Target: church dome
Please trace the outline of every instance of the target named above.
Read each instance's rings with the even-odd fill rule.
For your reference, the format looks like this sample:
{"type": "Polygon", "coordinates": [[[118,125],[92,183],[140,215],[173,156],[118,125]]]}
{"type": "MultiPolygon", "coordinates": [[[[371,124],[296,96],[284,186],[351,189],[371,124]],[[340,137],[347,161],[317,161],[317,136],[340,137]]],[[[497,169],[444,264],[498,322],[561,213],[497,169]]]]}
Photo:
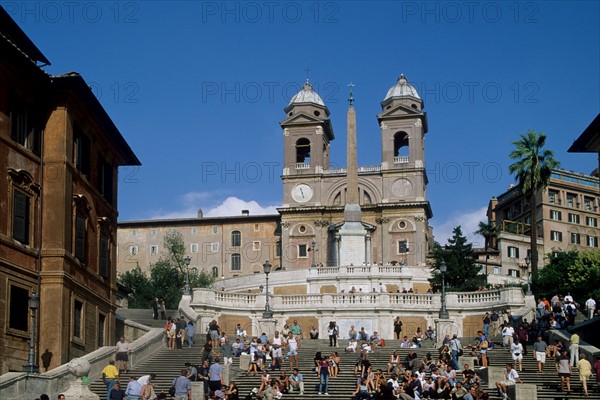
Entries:
{"type": "Polygon", "coordinates": [[[415,88],[409,84],[405,76],[401,74],[397,81],[397,83],[389,89],[385,98],[384,97],[384,101],[392,98],[401,97],[405,97],[409,96],[421,100],[420,96],[415,88]]]}
{"type": "Polygon", "coordinates": [[[313,103],[324,107],[325,106],[324,102],[318,94],[314,90],[311,84],[307,80],[303,87],[297,94],[292,97],[288,106],[295,104],[306,103],[313,103]]]}

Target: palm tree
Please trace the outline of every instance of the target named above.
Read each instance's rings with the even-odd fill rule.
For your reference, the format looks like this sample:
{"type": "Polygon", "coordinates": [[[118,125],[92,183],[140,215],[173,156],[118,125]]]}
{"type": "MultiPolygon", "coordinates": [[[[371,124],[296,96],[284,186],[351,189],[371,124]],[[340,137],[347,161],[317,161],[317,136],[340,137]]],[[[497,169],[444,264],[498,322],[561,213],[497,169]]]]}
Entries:
{"type": "Polygon", "coordinates": [[[530,232],[531,262],[531,275],[536,273],[538,265],[537,236],[536,209],[536,199],[539,192],[547,187],[553,169],[559,167],[560,163],[554,159],[554,151],[543,149],[546,139],[546,133],[541,133],[537,134],[534,130],[530,130],[525,134],[521,134],[520,139],[512,142],[516,148],[510,153],[509,157],[513,160],[518,160],[509,166],[509,172],[515,175],[517,179],[519,187],[523,195],[529,194],[530,202],[531,227],[530,232]]]}
{"type": "Polygon", "coordinates": [[[485,273],[487,277],[488,271],[488,257],[489,259],[488,250],[492,243],[492,239],[496,238],[497,234],[498,234],[498,230],[494,222],[490,221],[487,223],[480,221],[478,227],[479,228],[475,233],[480,235],[484,237],[485,257],[485,273]]]}

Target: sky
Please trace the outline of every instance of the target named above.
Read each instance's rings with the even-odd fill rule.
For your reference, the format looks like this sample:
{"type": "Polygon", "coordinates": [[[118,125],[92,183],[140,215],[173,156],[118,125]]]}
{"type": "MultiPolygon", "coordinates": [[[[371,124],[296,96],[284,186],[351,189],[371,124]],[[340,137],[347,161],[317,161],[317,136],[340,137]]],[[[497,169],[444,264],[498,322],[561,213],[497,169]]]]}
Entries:
{"type": "Polygon", "coordinates": [[[529,129],[547,133],[547,146],[565,169],[589,174],[597,165],[596,155],[567,153],[568,148],[600,111],[600,1],[464,1],[439,2],[411,1],[120,1],[0,1],[3,6],[52,63],[43,69],[54,76],[74,70],[83,76],[141,161],[143,166],[119,168],[119,221],[193,217],[201,207],[205,216],[235,215],[248,208],[252,214],[275,213],[282,200],[283,135],[279,122],[285,118],[284,108],[308,77],[327,105],[336,137],[331,146],[331,167],[344,167],[348,83],[352,81],[357,115],[358,165],[378,165],[381,161],[381,138],[376,116],[381,110],[380,102],[402,72],[417,90],[425,104],[429,125],[425,143],[425,160],[429,181],[427,192],[434,216],[430,221],[437,241],[444,244],[457,224],[475,245],[482,246],[484,241],[474,233],[478,222],[484,220],[489,199],[504,192],[515,179],[508,172],[512,142],[529,129]]]}

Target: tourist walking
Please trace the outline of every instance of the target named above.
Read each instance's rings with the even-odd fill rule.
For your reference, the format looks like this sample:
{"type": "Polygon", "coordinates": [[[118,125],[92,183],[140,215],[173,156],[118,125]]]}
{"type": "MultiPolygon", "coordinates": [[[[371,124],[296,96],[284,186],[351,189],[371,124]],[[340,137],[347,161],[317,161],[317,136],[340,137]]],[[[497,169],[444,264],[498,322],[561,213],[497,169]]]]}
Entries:
{"type": "Polygon", "coordinates": [[[174,400],[186,400],[191,399],[192,393],[192,385],[190,380],[186,377],[187,369],[182,369],[179,376],[172,381],[172,385],[175,387],[175,391],[174,400]]]}
{"type": "Polygon", "coordinates": [[[491,317],[489,313],[490,312],[486,312],[482,320],[483,320],[483,333],[486,337],[490,337],[490,331],[491,317]]]}
{"type": "Polygon", "coordinates": [[[577,365],[579,361],[579,348],[580,338],[576,331],[573,331],[570,340],[569,353],[570,351],[570,365],[573,367],[577,365]]]}
{"type": "Polygon", "coordinates": [[[588,319],[592,319],[594,316],[594,315],[596,308],[596,302],[590,295],[590,298],[585,302],[585,306],[587,313],[587,315],[588,319]]]}
{"type": "Polygon", "coordinates": [[[107,388],[106,398],[110,400],[111,392],[115,384],[118,380],[119,374],[119,370],[115,366],[115,361],[110,359],[109,364],[103,368],[102,373],[103,380],[107,388]]]}
{"type": "Polygon", "coordinates": [[[570,383],[570,378],[572,371],[572,367],[569,361],[569,358],[567,354],[567,348],[561,350],[561,354],[556,358],[556,369],[558,373],[561,383],[561,390],[564,394],[565,383],[567,388],[567,394],[570,394],[571,390],[570,383]]]}
{"type": "Polygon", "coordinates": [[[130,347],[128,343],[122,335],[117,343],[115,349],[117,363],[117,367],[119,371],[123,370],[125,374],[127,372],[127,367],[128,357],[130,353],[130,347]]]}
{"type": "Polygon", "coordinates": [[[538,336],[537,341],[533,343],[534,358],[538,364],[538,373],[544,373],[544,367],[546,359],[546,352],[548,347],[546,342],[542,338],[542,336],[538,336]]]}
{"type": "Polygon", "coordinates": [[[577,366],[579,373],[580,380],[582,384],[583,390],[586,397],[588,396],[587,382],[591,376],[592,371],[592,367],[585,354],[582,354],[578,363],[577,366]]]}

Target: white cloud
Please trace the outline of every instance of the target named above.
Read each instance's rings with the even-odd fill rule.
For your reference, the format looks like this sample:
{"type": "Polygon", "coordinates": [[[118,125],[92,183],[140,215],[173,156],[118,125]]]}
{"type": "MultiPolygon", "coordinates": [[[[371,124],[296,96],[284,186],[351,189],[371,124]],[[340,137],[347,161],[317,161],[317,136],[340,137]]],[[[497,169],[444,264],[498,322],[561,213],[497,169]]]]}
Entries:
{"type": "Polygon", "coordinates": [[[227,198],[219,204],[214,205],[214,199],[220,194],[212,192],[190,192],[181,196],[177,201],[181,204],[177,209],[166,212],[161,211],[156,211],[148,218],[153,219],[168,219],[191,218],[197,217],[198,210],[202,208],[204,217],[234,216],[241,215],[241,210],[249,210],[250,215],[277,214],[276,206],[262,206],[252,199],[248,201],[232,196],[227,198]]]}
{"type": "Polygon", "coordinates": [[[240,215],[242,210],[249,210],[250,215],[277,214],[277,206],[269,206],[263,207],[253,200],[247,201],[232,196],[227,198],[227,199],[217,206],[209,209],[204,212],[204,215],[208,217],[227,216],[231,216],[240,215]]]}
{"type": "Polygon", "coordinates": [[[439,224],[432,223],[435,240],[442,245],[447,244],[447,240],[452,237],[452,232],[455,227],[460,225],[463,233],[467,238],[467,241],[473,244],[474,247],[484,247],[483,237],[474,233],[478,230],[478,225],[480,221],[487,221],[487,206],[472,210],[467,210],[453,215],[444,220],[439,222],[439,224]]]}

